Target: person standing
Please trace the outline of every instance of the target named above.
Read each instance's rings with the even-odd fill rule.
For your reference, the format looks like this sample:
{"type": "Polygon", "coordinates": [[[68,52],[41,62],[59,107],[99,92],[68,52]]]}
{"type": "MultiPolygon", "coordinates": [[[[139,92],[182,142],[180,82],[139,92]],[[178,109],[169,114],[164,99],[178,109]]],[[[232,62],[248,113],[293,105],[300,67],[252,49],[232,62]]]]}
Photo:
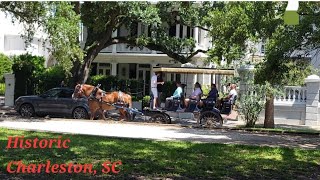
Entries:
{"type": "Polygon", "coordinates": [[[157,106],[160,107],[161,105],[161,98],[163,90],[163,85],[164,81],[163,80],[161,72],[159,76],[157,76],[157,84],[158,82],[157,87],[158,95],[157,106]]]}
{"type": "Polygon", "coordinates": [[[158,80],[158,76],[160,76],[160,73],[159,72],[155,72],[151,79],[151,91],[153,95],[153,101],[152,105],[153,109],[154,109],[158,108],[156,107],[158,98],[159,97],[158,94],[157,85],[159,84],[163,84],[163,82],[159,82],[158,84],[157,78],[158,80]]]}

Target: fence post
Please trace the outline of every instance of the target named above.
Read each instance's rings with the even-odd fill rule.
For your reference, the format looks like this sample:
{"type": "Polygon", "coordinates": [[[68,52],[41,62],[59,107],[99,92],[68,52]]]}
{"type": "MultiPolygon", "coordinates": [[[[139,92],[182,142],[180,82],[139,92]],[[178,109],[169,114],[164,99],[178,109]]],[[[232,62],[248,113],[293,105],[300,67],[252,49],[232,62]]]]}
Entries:
{"type": "Polygon", "coordinates": [[[14,98],[15,82],[15,74],[4,74],[5,80],[5,86],[6,84],[5,93],[5,106],[13,106],[14,104],[14,98]]]}
{"type": "Polygon", "coordinates": [[[313,126],[320,125],[319,119],[319,113],[318,109],[319,99],[320,79],[320,77],[316,75],[309,75],[305,80],[306,85],[307,89],[306,109],[306,111],[305,125],[313,126]]]}

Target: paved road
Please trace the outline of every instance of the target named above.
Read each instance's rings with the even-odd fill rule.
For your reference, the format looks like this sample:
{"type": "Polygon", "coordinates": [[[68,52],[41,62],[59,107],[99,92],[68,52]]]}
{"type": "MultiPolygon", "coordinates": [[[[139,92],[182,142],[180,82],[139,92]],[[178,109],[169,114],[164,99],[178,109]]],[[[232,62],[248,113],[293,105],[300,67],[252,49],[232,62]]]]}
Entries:
{"type": "Polygon", "coordinates": [[[292,135],[270,134],[262,134],[246,132],[234,131],[223,129],[214,129],[214,130],[190,128],[185,128],[178,125],[164,125],[147,123],[107,121],[71,120],[61,119],[56,118],[47,120],[45,119],[34,119],[30,120],[22,119],[13,119],[2,118],[0,121],[0,127],[4,127],[25,130],[30,130],[54,132],[67,133],[82,134],[103,136],[112,137],[139,138],[161,140],[180,140],[187,141],[208,142],[230,144],[244,144],[265,146],[297,147],[307,149],[320,149],[320,137],[313,135],[292,135]]]}

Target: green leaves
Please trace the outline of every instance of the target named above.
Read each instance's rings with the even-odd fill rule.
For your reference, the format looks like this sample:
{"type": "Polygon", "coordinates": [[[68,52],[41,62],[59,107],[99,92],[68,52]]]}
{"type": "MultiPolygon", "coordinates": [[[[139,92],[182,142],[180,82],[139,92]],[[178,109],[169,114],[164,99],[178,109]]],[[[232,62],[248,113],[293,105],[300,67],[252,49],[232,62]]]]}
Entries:
{"type": "Polygon", "coordinates": [[[3,75],[6,73],[8,73],[12,71],[12,68],[11,70],[13,62],[12,61],[9,57],[1,53],[0,54],[0,65],[1,63],[0,70],[0,82],[2,82],[4,78],[3,75]]]}

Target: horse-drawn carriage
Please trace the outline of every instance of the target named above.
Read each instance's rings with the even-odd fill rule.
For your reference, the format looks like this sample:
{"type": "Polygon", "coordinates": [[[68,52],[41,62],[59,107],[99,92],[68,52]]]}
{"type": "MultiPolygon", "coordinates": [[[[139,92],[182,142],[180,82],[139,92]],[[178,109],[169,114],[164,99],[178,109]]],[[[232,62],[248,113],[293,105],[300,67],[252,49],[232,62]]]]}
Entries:
{"type": "MultiPolygon", "coordinates": [[[[87,96],[91,114],[91,120],[96,111],[100,111],[105,119],[103,110],[119,109],[120,117],[127,120],[132,121],[135,119],[136,115],[141,115],[148,118],[148,121],[156,121],[169,124],[171,120],[170,114],[174,113],[178,114],[183,113],[192,113],[198,118],[197,121],[200,125],[219,127],[223,125],[223,120],[221,114],[230,114],[234,102],[226,102],[219,108],[217,108],[216,100],[208,99],[201,99],[203,105],[200,109],[197,101],[191,100],[188,107],[184,107],[185,111],[181,111],[184,103],[183,102],[186,92],[184,90],[183,94],[185,95],[180,98],[174,99],[166,103],[168,105],[163,109],[153,109],[149,107],[145,107],[139,110],[132,107],[132,103],[131,96],[125,93],[118,91],[107,93],[100,89],[99,86],[83,85],[78,84],[75,88],[73,97],[87,96]]],[[[230,69],[220,69],[198,68],[172,68],[154,67],[153,72],[174,73],[180,73],[188,76],[188,74],[209,74],[230,75],[234,75],[234,70],[230,69]]]]}

